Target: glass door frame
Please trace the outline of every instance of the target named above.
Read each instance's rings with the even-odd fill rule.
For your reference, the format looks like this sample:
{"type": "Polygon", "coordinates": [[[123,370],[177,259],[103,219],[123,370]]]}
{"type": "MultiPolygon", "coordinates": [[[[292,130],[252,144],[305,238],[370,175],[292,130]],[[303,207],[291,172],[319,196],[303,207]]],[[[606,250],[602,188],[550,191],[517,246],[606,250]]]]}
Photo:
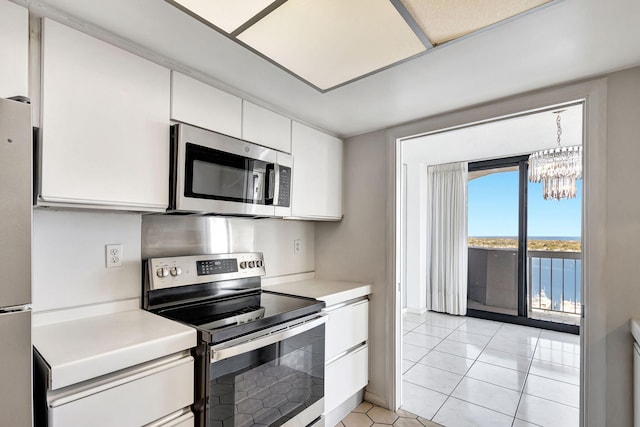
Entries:
{"type": "Polygon", "coordinates": [[[509,157],[472,162],[468,163],[468,172],[511,167],[518,167],[518,234],[517,239],[518,243],[517,268],[517,316],[481,310],[471,309],[466,310],[468,316],[547,329],[575,334],[579,334],[579,326],[529,318],[527,271],[527,239],[528,185],[528,155],[522,155],[509,157]]]}

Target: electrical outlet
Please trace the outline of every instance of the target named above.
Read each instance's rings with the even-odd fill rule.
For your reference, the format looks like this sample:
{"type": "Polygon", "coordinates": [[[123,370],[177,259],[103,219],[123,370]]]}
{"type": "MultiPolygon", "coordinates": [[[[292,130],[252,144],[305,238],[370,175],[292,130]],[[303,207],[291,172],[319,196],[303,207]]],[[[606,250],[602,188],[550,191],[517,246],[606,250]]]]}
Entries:
{"type": "Polygon", "coordinates": [[[105,247],[105,263],[107,268],[121,267],[123,264],[123,244],[106,244],[105,247]]]}
{"type": "Polygon", "coordinates": [[[294,242],[294,254],[298,254],[301,252],[301,248],[302,244],[301,239],[295,239],[294,242]]]}

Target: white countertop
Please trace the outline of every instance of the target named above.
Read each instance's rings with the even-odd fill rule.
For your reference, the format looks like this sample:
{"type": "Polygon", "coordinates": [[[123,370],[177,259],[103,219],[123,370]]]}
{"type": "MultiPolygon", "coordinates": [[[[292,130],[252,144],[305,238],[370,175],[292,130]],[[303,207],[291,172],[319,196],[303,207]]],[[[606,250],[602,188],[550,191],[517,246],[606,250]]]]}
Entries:
{"type": "Polygon", "coordinates": [[[51,373],[51,390],[74,384],[194,347],[197,343],[197,333],[195,329],[139,309],[131,310],[42,325],[34,326],[32,332],[33,345],[49,365],[51,373]]]}
{"type": "Polygon", "coordinates": [[[323,301],[329,306],[371,294],[371,285],[362,283],[315,279],[309,279],[266,286],[262,289],[270,291],[307,297],[317,299],[323,301]]]}

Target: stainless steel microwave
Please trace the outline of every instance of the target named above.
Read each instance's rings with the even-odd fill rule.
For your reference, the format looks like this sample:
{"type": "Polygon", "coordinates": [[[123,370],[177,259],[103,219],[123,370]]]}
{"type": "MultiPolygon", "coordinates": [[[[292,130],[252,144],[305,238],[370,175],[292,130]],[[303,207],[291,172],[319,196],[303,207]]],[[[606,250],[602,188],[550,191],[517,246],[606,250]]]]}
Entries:
{"type": "Polygon", "coordinates": [[[290,155],[225,135],[184,124],[172,125],[171,140],[170,211],[270,217],[291,216],[290,193],[293,161],[290,155]]]}

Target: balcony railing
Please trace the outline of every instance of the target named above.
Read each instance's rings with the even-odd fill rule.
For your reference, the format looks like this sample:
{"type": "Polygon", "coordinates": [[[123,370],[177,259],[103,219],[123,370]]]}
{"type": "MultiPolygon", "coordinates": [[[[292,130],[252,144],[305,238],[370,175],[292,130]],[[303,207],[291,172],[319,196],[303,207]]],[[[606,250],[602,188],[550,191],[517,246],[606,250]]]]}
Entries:
{"type": "Polygon", "coordinates": [[[528,251],[528,266],[529,308],[553,312],[580,314],[581,310],[581,252],[541,251],[528,251]]]}
{"type": "MultiPolygon", "coordinates": [[[[529,317],[566,323],[574,323],[578,321],[581,310],[581,252],[565,251],[531,251],[527,255],[528,270],[527,285],[529,317]]],[[[517,267],[517,248],[490,248],[469,246],[468,295],[470,307],[478,309],[516,315],[518,310],[517,267]]]]}

